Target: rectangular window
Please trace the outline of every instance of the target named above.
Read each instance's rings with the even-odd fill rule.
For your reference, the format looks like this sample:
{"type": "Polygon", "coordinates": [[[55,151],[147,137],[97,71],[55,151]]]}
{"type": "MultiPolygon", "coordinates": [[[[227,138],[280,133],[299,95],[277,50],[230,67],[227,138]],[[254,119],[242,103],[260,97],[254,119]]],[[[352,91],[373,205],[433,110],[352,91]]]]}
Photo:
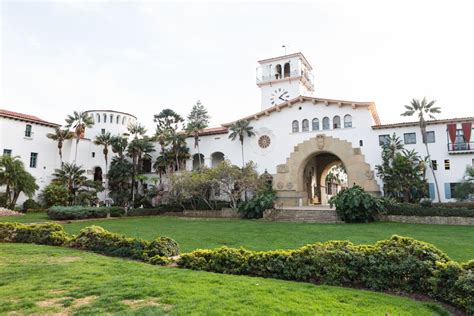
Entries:
{"type": "Polygon", "coordinates": [[[7,156],[11,156],[12,152],[12,150],[10,149],[4,149],[3,151],[3,155],[7,156]]]}
{"type": "Polygon", "coordinates": [[[101,134],[105,134],[105,129],[101,129],[101,134]]]}
{"type": "Polygon", "coordinates": [[[437,170],[438,167],[437,162],[436,160],[431,160],[432,169],[435,170],[437,170]]]}
{"type": "Polygon", "coordinates": [[[382,146],[387,143],[388,139],[389,139],[389,135],[379,135],[379,145],[382,146]]]}
{"type": "Polygon", "coordinates": [[[407,144],[416,144],[416,133],[404,133],[404,143],[407,144]]]}
{"type": "Polygon", "coordinates": [[[433,131],[428,131],[426,134],[426,142],[429,143],[435,143],[435,132],[433,131]]]}
{"type": "Polygon", "coordinates": [[[36,168],[37,166],[38,153],[36,153],[32,152],[30,156],[30,168],[36,168]]]}
{"type": "Polygon", "coordinates": [[[95,152],[92,152],[92,158],[95,158],[95,152]]]}
{"type": "Polygon", "coordinates": [[[451,198],[455,198],[455,192],[456,188],[459,183],[450,183],[450,194],[451,198]]]}
{"type": "Polygon", "coordinates": [[[454,147],[454,150],[467,150],[468,148],[468,143],[465,142],[464,137],[463,130],[461,129],[457,129],[456,131],[456,135],[454,147]]]}
{"type": "Polygon", "coordinates": [[[449,159],[445,159],[444,162],[444,166],[445,170],[450,170],[450,161],[449,159]]]}
{"type": "Polygon", "coordinates": [[[25,133],[25,137],[31,137],[32,133],[32,125],[28,124],[26,126],[25,133]]]}

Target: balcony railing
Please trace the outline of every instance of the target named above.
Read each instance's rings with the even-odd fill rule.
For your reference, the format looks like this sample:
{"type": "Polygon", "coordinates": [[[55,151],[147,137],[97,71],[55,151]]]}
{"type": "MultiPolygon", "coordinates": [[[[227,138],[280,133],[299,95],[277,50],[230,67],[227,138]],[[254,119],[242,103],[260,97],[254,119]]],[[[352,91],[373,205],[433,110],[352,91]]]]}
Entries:
{"type": "Polygon", "coordinates": [[[448,143],[448,152],[453,152],[451,153],[460,152],[474,152],[474,142],[458,142],[454,143],[448,143]]]}
{"type": "Polygon", "coordinates": [[[293,70],[292,72],[279,74],[274,73],[265,75],[257,73],[256,82],[257,84],[269,82],[273,81],[289,79],[290,78],[301,77],[305,79],[312,87],[314,79],[314,78],[312,74],[310,73],[297,70],[293,70]]]}

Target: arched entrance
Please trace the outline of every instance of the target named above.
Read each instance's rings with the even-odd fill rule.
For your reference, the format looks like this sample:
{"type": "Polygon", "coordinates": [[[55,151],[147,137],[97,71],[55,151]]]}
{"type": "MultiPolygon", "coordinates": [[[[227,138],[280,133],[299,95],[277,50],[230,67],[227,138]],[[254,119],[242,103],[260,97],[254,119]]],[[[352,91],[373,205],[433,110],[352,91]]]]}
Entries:
{"type": "Polygon", "coordinates": [[[285,164],[278,165],[276,174],[273,182],[273,186],[277,193],[276,207],[289,206],[306,206],[316,202],[317,203],[327,204],[327,196],[324,198],[322,194],[315,199],[314,188],[310,188],[308,179],[309,171],[313,172],[312,176],[314,180],[310,185],[318,187],[318,183],[321,191],[323,186],[321,181],[325,181],[327,175],[332,167],[338,164],[342,163],[345,168],[347,176],[347,183],[349,187],[355,184],[362,186],[368,192],[375,195],[380,195],[380,189],[374,178],[374,173],[369,164],[365,162],[365,158],[361,153],[360,148],[353,148],[350,142],[336,138],[320,134],[297,145],[294,150],[287,159],[285,164]],[[315,166],[319,161],[319,166],[315,166]],[[310,168],[314,166],[314,170],[310,168]]]}
{"type": "Polygon", "coordinates": [[[336,194],[343,188],[347,187],[347,173],[344,165],[338,156],[327,152],[319,152],[311,157],[305,166],[303,174],[304,188],[308,201],[308,205],[313,204],[320,204],[327,205],[330,197],[336,194]]]}

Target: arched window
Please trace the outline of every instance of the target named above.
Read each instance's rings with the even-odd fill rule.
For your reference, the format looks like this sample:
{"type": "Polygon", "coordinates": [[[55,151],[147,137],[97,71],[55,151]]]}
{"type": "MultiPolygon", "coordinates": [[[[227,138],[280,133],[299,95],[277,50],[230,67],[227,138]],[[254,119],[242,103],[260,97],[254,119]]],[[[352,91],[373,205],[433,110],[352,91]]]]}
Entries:
{"type": "Polygon", "coordinates": [[[145,173],[151,173],[152,171],[152,163],[150,158],[146,157],[147,158],[143,158],[142,163],[142,169],[141,171],[145,173]]]}
{"type": "Polygon", "coordinates": [[[282,77],[282,68],[280,64],[277,64],[275,67],[275,79],[281,79],[282,77]]]}
{"type": "Polygon", "coordinates": [[[113,123],[113,114],[110,114],[110,123],[113,123]]]}
{"type": "Polygon", "coordinates": [[[101,184],[103,179],[102,174],[102,169],[99,167],[95,167],[94,170],[94,181],[96,182],[100,182],[101,184]]]}
{"type": "Polygon", "coordinates": [[[193,157],[192,166],[193,170],[198,170],[200,166],[204,166],[204,155],[202,154],[194,154],[193,157]]]}
{"type": "Polygon", "coordinates": [[[322,121],[323,129],[323,130],[327,130],[330,129],[330,122],[328,117],[324,117],[322,121]]]}
{"type": "Polygon", "coordinates": [[[284,76],[285,78],[290,77],[290,63],[285,63],[284,68],[284,76]]]}
{"type": "Polygon", "coordinates": [[[116,124],[119,124],[120,122],[120,115],[117,115],[116,118],[116,124]]]}
{"type": "Polygon", "coordinates": [[[122,125],[125,125],[126,121],[126,117],[124,116],[122,120],[122,125]]]}
{"type": "Polygon", "coordinates": [[[314,131],[319,130],[319,120],[316,118],[315,117],[312,121],[312,130],[314,131]]]}
{"type": "Polygon", "coordinates": [[[213,152],[215,153],[211,154],[211,167],[215,167],[219,165],[220,163],[224,161],[225,157],[223,153],[221,152],[213,152]]]}
{"type": "Polygon", "coordinates": [[[305,118],[302,122],[302,131],[305,132],[309,131],[309,121],[306,119],[305,118]]]}
{"type": "Polygon", "coordinates": [[[348,114],[344,116],[344,128],[348,128],[352,127],[352,116],[348,114]]]}
{"type": "Polygon", "coordinates": [[[295,133],[299,132],[299,122],[296,120],[295,119],[292,123],[292,132],[295,133]]]}
{"type": "Polygon", "coordinates": [[[106,123],[107,123],[107,116],[104,112],[103,117],[103,122],[106,123]]]}
{"type": "Polygon", "coordinates": [[[334,116],[333,121],[333,128],[336,129],[341,128],[341,121],[339,116],[334,116]]]}
{"type": "Polygon", "coordinates": [[[100,123],[100,114],[96,114],[96,119],[97,123],[100,123]]]}

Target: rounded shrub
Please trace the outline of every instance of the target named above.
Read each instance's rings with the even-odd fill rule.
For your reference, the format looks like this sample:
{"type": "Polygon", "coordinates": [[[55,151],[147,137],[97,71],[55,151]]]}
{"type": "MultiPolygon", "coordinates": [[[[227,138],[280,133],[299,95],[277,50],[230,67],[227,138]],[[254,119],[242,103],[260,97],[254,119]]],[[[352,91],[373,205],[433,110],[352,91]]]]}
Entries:
{"type": "Polygon", "coordinates": [[[168,237],[158,237],[149,244],[147,248],[147,253],[149,257],[161,256],[170,257],[179,255],[180,251],[178,243],[172,239],[168,237]]]}
{"type": "Polygon", "coordinates": [[[3,223],[0,223],[0,242],[7,242],[30,243],[58,246],[63,245],[69,241],[70,239],[69,235],[65,232],[62,226],[54,223],[40,224],[3,223]]]}
{"type": "Polygon", "coordinates": [[[346,222],[371,222],[375,220],[377,214],[381,213],[385,209],[383,201],[365,192],[362,187],[355,185],[354,186],[343,190],[329,200],[330,205],[336,207],[336,211],[340,219],[346,222]]]}

